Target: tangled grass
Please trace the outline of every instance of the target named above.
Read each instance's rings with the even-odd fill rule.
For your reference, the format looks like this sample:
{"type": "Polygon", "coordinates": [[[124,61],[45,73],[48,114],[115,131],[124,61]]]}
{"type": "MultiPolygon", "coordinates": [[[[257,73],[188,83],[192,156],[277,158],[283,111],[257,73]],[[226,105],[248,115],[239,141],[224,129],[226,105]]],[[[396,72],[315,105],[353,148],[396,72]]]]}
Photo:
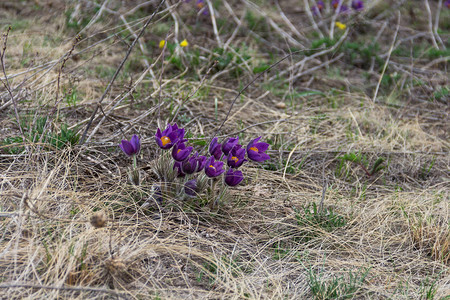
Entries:
{"type": "Polygon", "coordinates": [[[421,3],[410,1],[370,1],[362,13],[345,17],[346,32],[333,28],[338,41],[328,38],[337,15],[309,18],[303,2],[231,1],[206,1],[213,14],[198,13],[193,2],[165,1],[156,13],[159,1],[83,1],[41,1],[0,4],[3,32],[12,24],[4,50],[0,111],[1,117],[0,175],[0,290],[4,298],[131,299],[223,299],[449,299],[450,277],[448,98],[448,27],[443,20],[450,16],[441,1],[421,3]],[[156,128],[174,120],[183,125],[200,151],[226,119],[219,133],[220,137],[237,136],[244,140],[259,134],[271,144],[269,163],[245,166],[246,179],[216,211],[195,203],[167,197],[161,202],[154,198],[153,187],[157,180],[151,169],[159,154],[153,138],[156,128]],[[118,141],[138,132],[143,148],[137,160],[143,182],[138,186],[129,184],[126,172],[129,161],[119,152],[118,141]],[[153,19],[127,59],[123,57],[151,15],[153,19]],[[121,62],[126,62],[100,105],[101,98],[121,62]],[[276,61],[296,50],[317,48],[310,53],[293,54],[275,66],[276,61]],[[369,175],[366,171],[381,157],[383,168],[369,175]],[[82,145],[79,140],[92,115],[93,121],[82,145]],[[47,132],[62,143],[51,143],[40,137],[47,132]],[[241,89],[261,72],[265,72],[240,95],[241,89]],[[190,46],[179,48],[177,44],[186,38],[190,46]],[[161,39],[167,40],[166,48],[158,48],[161,39]],[[346,154],[359,160],[342,159],[346,154]]]}

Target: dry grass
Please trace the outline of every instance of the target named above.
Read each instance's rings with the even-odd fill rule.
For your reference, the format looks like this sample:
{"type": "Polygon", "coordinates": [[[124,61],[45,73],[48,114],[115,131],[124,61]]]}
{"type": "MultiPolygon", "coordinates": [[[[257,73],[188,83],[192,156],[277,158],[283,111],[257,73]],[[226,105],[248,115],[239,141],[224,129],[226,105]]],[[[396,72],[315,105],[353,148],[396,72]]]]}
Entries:
{"type": "MultiPolygon", "coordinates": [[[[247,180],[232,191],[228,201],[215,212],[194,202],[166,197],[161,204],[151,194],[156,180],[151,168],[159,156],[153,137],[155,129],[175,118],[198,141],[208,141],[221,124],[239,90],[254,77],[253,68],[273,63],[294,49],[310,48],[318,33],[301,4],[285,1],[232,1],[217,6],[214,18],[195,13],[194,3],[170,1],[160,10],[128,59],[90,128],[87,144],[58,149],[36,141],[15,144],[6,138],[21,136],[10,97],[3,85],[0,89],[1,138],[0,155],[0,293],[5,299],[26,298],[108,299],[113,298],[138,299],[310,299],[350,298],[391,299],[450,299],[450,236],[448,96],[435,96],[448,87],[447,56],[429,57],[426,50],[433,47],[426,10],[409,3],[389,2],[393,10],[383,1],[372,1],[368,9],[345,20],[350,28],[344,42],[370,42],[376,37],[381,48],[369,63],[359,57],[352,61],[348,50],[332,50],[316,57],[295,54],[252,84],[237,100],[219,136],[237,135],[244,141],[260,135],[271,144],[271,162],[263,165],[249,164],[243,167],[247,180]],[[140,186],[129,185],[126,172],[129,162],[116,145],[136,132],[142,139],[143,147],[138,160],[142,181],[140,186]],[[350,152],[363,154],[369,166],[383,156],[385,169],[369,177],[357,163],[345,162],[340,168],[340,157],[350,152]],[[395,31],[397,10],[402,15],[396,45],[376,101],[371,101],[395,31]],[[167,37],[169,41],[188,39],[190,47],[178,49],[179,62],[169,62],[170,48],[162,56],[158,41],[167,37]],[[330,220],[330,212],[344,222],[327,226],[312,217],[310,204],[322,202],[325,213],[320,220],[330,220]],[[231,59],[228,65],[219,65],[227,57],[214,50],[220,44],[227,45],[231,59]],[[216,59],[219,63],[206,75],[216,59]]],[[[38,0],[26,4],[9,2],[0,4],[3,32],[8,24],[14,25],[8,36],[5,67],[21,120],[31,129],[40,117],[49,116],[48,132],[60,133],[62,123],[81,133],[132,40],[158,4],[153,1],[106,1],[107,6],[96,19],[93,1],[60,2],[38,0]],[[73,55],[62,65],[80,29],[82,40],[75,45],[73,55]]],[[[450,14],[443,7],[436,42],[443,52],[449,28],[441,21],[450,14]]],[[[316,24],[327,37],[331,17],[316,24]]],[[[433,23],[438,3],[430,2],[433,23]]]]}

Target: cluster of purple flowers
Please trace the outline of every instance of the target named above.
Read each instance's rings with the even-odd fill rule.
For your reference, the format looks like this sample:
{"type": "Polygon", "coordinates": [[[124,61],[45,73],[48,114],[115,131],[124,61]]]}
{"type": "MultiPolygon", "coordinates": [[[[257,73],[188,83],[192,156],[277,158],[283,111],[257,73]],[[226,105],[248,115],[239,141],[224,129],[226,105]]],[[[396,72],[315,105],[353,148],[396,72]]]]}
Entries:
{"type": "MultiPolygon", "coordinates": [[[[343,13],[348,11],[349,9],[347,5],[343,4],[344,0],[332,0],[331,3],[331,7],[338,13],[343,13]]],[[[325,8],[325,2],[321,0],[317,1],[316,0],[316,5],[315,5],[311,8],[312,12],[316,15],[321,14],[325,8]]],[[[351,6],[355,11],[359,11],[363,10],[364,6],[364,2],[361,0],[353,0],[351,6]]]]}
{"type": "MultiPolygon", "coordinates": [[[[203,156],[194,151],[193,147],[185,145],[187,141],[184,137],[186,130],[178,128],[177,124],[169,125],[162,132],[158,127],[155,137],[156,142],[160,148],[166,150],[172,148],[172,157],[175,162],[173,167],[177,172],[179,177],[204,171],[207,177],[214,178],[224,174],[224,181],[227,186],[236,186],[244,179],[243,172],[237,169],[247,161],[246,157],[251,160],[259,162],[270,159],[269,155],[264,152],[268,149],[269,144],[259,141],[261,137],[256,138],[249,143],[246,148],[239,144],[239,138],[230,138],[222,143],[219,143],[217,137],[214,138],[209,146],[209,151],[210,157],[203,156]],[[223,169],[225,164],[222,158],[227,162],[228,170],[223,169]]],[[[186,182],[185,187],[186,194],[195,196],[197,183],[197,179],[193,179],[186,182]]]]}
{"type": "MultiPolygon", "coordinates": [[[[209,11],[207,6],[205,2],[205,0],[197,0],[195,3],[196,7],[200,13],[201,11],[201,13],[206,16],[209,15],[209,11]]],[[[185,3],[189,3],[192,1],[190,0],[184,0],[185,3]]]]}

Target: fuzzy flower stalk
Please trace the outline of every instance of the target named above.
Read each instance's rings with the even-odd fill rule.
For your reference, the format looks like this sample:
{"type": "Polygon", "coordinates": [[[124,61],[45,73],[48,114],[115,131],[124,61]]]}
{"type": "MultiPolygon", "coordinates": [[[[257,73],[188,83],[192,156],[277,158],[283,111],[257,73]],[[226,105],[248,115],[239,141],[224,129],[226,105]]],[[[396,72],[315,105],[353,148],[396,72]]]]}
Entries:
{"type": "Polygon", "coordinates": [[[126,140],[122,140],[119,146],[121,149],[127,156],[132,157],[132,168],[129,173],[130,181],[136,185],[139,185],[140,181],[139,174],[139,172],[137,168],[137,155],[139,154],[141,146],[140,140],[138,136],[134,134],[130,140],[130,141],[126,140]]]}

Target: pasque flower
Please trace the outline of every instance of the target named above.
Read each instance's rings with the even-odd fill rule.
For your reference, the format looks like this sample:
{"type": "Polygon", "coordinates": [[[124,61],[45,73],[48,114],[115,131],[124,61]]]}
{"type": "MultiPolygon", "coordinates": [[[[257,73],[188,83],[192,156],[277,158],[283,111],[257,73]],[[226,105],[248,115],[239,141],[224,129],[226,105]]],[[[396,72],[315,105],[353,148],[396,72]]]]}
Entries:
{"type": "Polygon", "coordinates": [[[353,0],[352,3],[352,7],[354,10],[358,10],[358,11],[363,9],[364,7],[364,2],[361,0],[353,0]]]}
{"type": "Polygon", "coordinates": [[[192,196],[196,196],[197,192],[197,181],[196,179],[192,179],[192,180],[187,181],[184,186],[184,190],[186,194],[192,196]]]}
{"type": "Polygon", "coordinates": [[[172,156],[175,161],[177,161],[181,162],[187,159],[187,158],[191,153],[193,151],[193,147],[185,147],[187,146],[183,143],[185,142],[177,142],[179,143],[175,144],[172,150],[172,156]]]}
{"type": "Polygon", "coordinates": [[[126,155],[130,156],[137,155],[140,151],[140,146],[141,146],[139,138],[137,135],[133,135],[130,141],[124,140],[123,139],[119,145],[119,146],[126,155]]]}
{"type": "Polygon", "coordinates": [[[224,168],[223,170],[223,164],[225,164],[221,161],[215,161],[214,157],[210,157],[206,162],[205,167],[205,174],[209,177],[213,178],[218,176],[225,172],[224,168]]]}
{"type": "Polygon", "coordinates": [[[202,9],[205,5],[205,1],[203,0],[197,0],[196,5],[198,9],[202,9]]]}
{"type": "Polygon", "coordinates": [[[230,168],[225,175],[225,183],[229,186],[235,186],[239,184],[244,178],[243,174],[242,172],[238,170],[234,170],[230,168]]]}
{"type": "Polygon", "coordinates": [[[198,153],[196,153],[188,158],[184,161],[182,163],[182,169],[183,173],[188,174],[192,174],[195,172],[196,172],[198,164],[198,153]]]}
{"type": "Polygon", "coordinates": [[[270,156],[264,152],[268,149],[269,144],[267,143],[262,142],[258,142],[261,138],[261,136],[251,141],[247,146],[247,152],[248,158],[254,161],[260,162],[263,161],[270,159],[270,156]]]}
{"type": "Polygon", "coordinates": [[[316,15],[320,12],[320,14],[323,10],[325,6],[325,3],[322,1],[320,0],[316,2],[316,5],[311,7],[312,12],[316,15]]]}
{"type": "Polygon", "coordinates": [[[214,137],[211,142],[209,146],[209,151],[210,155],[214,156],[214,158],[218,160],[220,159],[222,154],[221,149],[222,145],[219,143],[218,142],[218,138],[216,137],[214,137]]]}
{"type": "Polygon", "coordinates": [[[341,6],[340,7],[338,11],[337,12],[337,13],[341,13],[347,11],[348,9],[349,8],[345,5],[343,4],[339,4],[343,2],[343,0],[332,0],[331,4],[332,6],[335,10],[338,9],[339,5],[341,6]]]}
{"type": "Polygon", "coordinates": [[[233,147],[237,145],[239,141],[239,138],[237,137],[235,138],[230,138],[225,142],[222,145],[222,152],[226,155],[228,155],[230,151],[231,151],[233,147]]]}
{"type": "Polygon", "coordinates": [[[233,148],[228,155],[227,160],[227,165],[232,168],[237,168],[239,167],[246,161],[245,156],[246,150],[239,144],[234,147],[233,148]]]}
{"type": "Polygon", "coordinates": [[[199,172],[203,170],[206,164],[207,159],[206,156],[198,156],[197,159],[197,168],[195,172],[199,172]]]}
{"type": "Polygon", "coordinates": [[[170,149],[173,145],[179,141],[183,142],[184,135],[185,131],[185,129],[179,129],[177,125],[177,124],[172,125],[168,124],[166,128],[162,133],[158,127],[155,137],[155,139],[160,148],[165,149],[170,149]]]}

